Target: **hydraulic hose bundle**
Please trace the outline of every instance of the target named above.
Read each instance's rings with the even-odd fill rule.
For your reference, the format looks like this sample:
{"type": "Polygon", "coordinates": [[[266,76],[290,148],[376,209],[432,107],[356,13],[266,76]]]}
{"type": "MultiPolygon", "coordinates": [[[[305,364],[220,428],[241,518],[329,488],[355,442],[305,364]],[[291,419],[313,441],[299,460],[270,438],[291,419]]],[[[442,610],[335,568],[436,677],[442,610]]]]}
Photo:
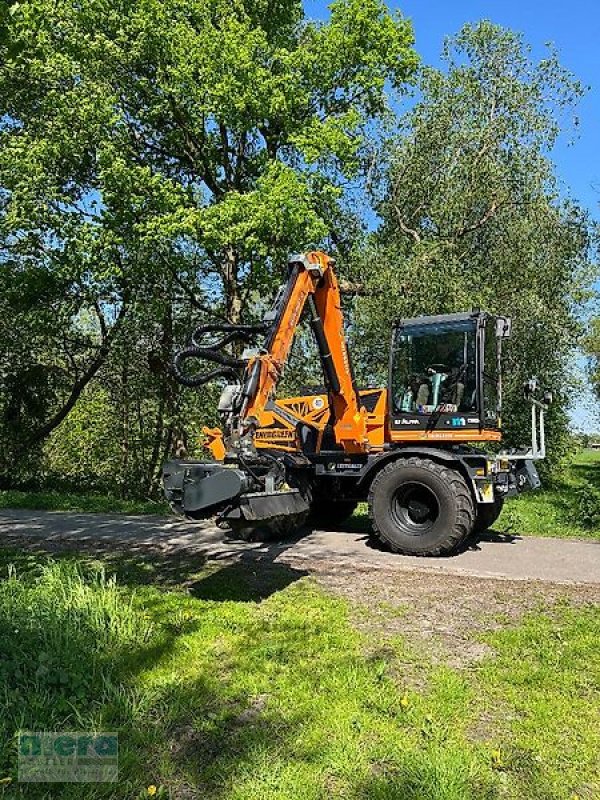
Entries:
{"type": "Polygon", "coordinates": [[[249,344],[254,337],[267,331],[268,325],[264,323],[254,324],[235,324],[223,322],[198,326],[191,335],[189,345],[176,353],[172,363],[172,373],[177,381],[186,387],[199,387],[221,376],[230,381],[240,383],[242,373],[248,362],[247,358],[233,356],[226,348],[236,341],[249,344]],[[213,369],[198,373],[188,373],[185,367],[186,363],[193,359],[219,365],[213,369]],[[225,334],[215,340],[214,334],[225,334]]]}

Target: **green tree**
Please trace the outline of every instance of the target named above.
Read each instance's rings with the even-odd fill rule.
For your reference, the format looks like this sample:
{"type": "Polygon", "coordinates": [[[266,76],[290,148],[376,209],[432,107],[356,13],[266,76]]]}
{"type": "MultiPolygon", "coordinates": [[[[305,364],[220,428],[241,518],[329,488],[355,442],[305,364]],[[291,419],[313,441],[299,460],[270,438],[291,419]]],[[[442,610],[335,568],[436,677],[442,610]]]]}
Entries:
{"type": "Polygon", "coordinates": [[[520,395],[523,381],[533,373],[557,391],[559,401],[551,410],[549,443],[555,460],[565,447],[573,346],[580,332],[575,309],[585,296],[592,242],[588,215],[572,201],[561,198],[550,153],[560,131],[558,122],[583,91],[578,82],[560,66],[552,50],[537,64],[520,35],[485,21],[465,27],[444,46],[445,70],[426,68],[421,71],[419,100],[402,119],[379,189],[382,224],[372,241],[361,277],[375,294],[358,305],[356,346],[364,351],[361,360],[366,378],[374,365],[384,364],[387,343],[381,336],[382,318],[451,312],[477,307],[514,317],[513,336],[506,350],[505,436],[509,444],[527,444],[530,417],[520,395]]]}
{"type": "MultiPolygon", "coordinates": [[[[1,346],[3,457],[5,468],[38,452],[40,444],[65,419],[92,378],[109,372],[111,353],[124,332],[154,326],[162,364],[153,372],[159,382],[155,413],[163,452],[178,391],[170,382],[165,361],[192,307],[198,315],[220,314],[235,322],[248,315],[253,298],[269,293],[279,281],[281,265],[289,251],[344,238],[343,187],[361,176],[367,134],[386,111],[386,85],[400,89],[416,68],[410,23],[388,12],[382,0],[335,0],[327,24],[306,21],[300,0],[148,0],[142,4],[115,0],[24,0],[4,5],[0,11],[0,258],[3,271],[1,346]],[[143,324],[125,322],[142,314],[143,324]]],[[[146,370],[133,353],[132,369],[146,370]]]]}
{"type": "Polygon", "coordinates": [[[589,322],[588,328],[583,343],[584,351],[588,358],[588,370],[593,390],[600,400],[600,317],[594,315],[589,322]]]}

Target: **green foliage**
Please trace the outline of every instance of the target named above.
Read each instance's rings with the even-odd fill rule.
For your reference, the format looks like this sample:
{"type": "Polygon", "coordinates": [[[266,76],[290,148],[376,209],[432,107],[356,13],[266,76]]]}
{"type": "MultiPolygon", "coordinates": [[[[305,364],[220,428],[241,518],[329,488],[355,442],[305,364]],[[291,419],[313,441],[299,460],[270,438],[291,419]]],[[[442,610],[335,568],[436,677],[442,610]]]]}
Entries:
{"type": "Polygon", "coordinates": [[[121,453],[118,440],[114,435],[114,426],[115,422],[107,391],[102,386],[92,385],[82,395],[77,404],[65,422],[50,435],[45,450],[47,467],[50,471],[79,486],[84,492],[86,488],[113,488],[115,479],[119,471],[121,453]]]}
{"type": "MultiPolygon", "coordinates": [[[[253,298],[269,296],[278,283],[288,253],[324,242],[340,223],[345,187],[363,175],[368,134],[387,112],[386,85],[400,89],[417,67],[410,24],[379,0],[335,0],[328,23],[308,22],[299,1],[159,0],[131,4],[115,0],[86,0],[80,3],[22,0],[3,13],[0,34],[0,264],[0,426],[0,470],[6,484],[31,475],[39,464],[42,444],[80,402],[91,414],[95,403],[113,412],[85,428],[83,409],[64,436],[73,444],[79,430],[89,444],[98,435],[88,454],[69,462],[67,474],[83,477],[107,455],[99,480],[120,460],[119,480],[136,494],[155,491],[158,463],[198,419],[192,408],[206,410],[208,402],[192,400],[173,383],[167,368],[175,343],[184,339],[192,318],[226,317],[232,321],[254,316],[253,298]],[[84,398],[85,386],[98,379],[102,388],[84,398]],[[104,436],[117,419],[112,443],[104,436]]],[[[49,448],[56,463],[65,464],[74,446],[54,440],[49,448]]]]}
{"type": "Polygon", "coordinates": [[[600,530],[600,489],[595,487],[590,486],[578,489],[576,494],[577,504],[577,519],[585,528],[596,531],[600,530]]]}
{"type": "MultiPolygon", "coordinates": [[[[170,513],[168,504],[163,501],[127,499],[108,494],[92,494],[72,493],[64,491],[34,491],[0,490],[0,508],[13,509],[24,509],[58,511],[69,511],[87,513],[159,514],[163,515],[170,513]]],[[[60,480],[52,483],[64,482],[64,477],[60,475],[60,480]]]]}
{"type": "MultiPolygon", "coordinates": [[[[83,246],[90,264],[106,249],[113,255],[100,274],[109,280],[123,274],[114,250],[121,247],[134,262],[156,251],[164,259],[182,247],[194,251],[194,271],[219,283],[227,312],[238,316],[244,290],[271,288],[278,256],[298,242],[320,242],[330,229],[321,212],[341,191],[341,181],[357,173],[365,123],[385,111],[385,81],[400,87],[416,66],[410,25],[397,15],[390,15],[381,0],[339,0],[332,4],[330,22],[318,25],[305,21],[299,0],[285,0],[274,15],[270,3],[172,0],[134,5],[92,0],[77,5],[31,0],[14,6],[4,49],[7,59],[0,82],[5,87],[10,118],[3,131],[5,173],[1,182],[11,194],[6,214],[13,231],[46,220],[71,227],[70,247],[83,246]]],[[[139,270],[166,268],[150,263],[131,263],[126,280],[140,280],[139,270]]]]}
{"type": "Polygon", "coordinates": [[[519,497],[508,500],[500,517],[494,528],[511,534],[600,540],[600,453],[588,450],[579,452],[570,464],[564,466],[560,473],[554,477],[550,485],[537,492],[525,493],[519,497]]]}
{"type": "Polygon", "coordinates": [[[583,347],[588,359],[588,370],[593,389],[600,399],[600,317],[594,316],[590,319],[587,332],[583,342],[583,347]]]}

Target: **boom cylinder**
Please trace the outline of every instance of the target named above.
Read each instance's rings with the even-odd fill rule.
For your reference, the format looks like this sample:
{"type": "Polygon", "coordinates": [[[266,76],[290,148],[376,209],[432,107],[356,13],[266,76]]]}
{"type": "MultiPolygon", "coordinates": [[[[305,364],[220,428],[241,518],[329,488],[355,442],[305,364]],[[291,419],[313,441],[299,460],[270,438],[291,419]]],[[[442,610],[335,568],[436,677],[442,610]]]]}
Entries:
{"type": "Polygon", "coordinates": [[[339,393],[341,388],[339,379],[333,361],[333,357],[325,334],[322,320],[318,313],[313,295],[308,298],[308,304],[310,312],[310,324],[314,334],[317,344],[323,369],[329,389],[335,393],[339,393]]]}

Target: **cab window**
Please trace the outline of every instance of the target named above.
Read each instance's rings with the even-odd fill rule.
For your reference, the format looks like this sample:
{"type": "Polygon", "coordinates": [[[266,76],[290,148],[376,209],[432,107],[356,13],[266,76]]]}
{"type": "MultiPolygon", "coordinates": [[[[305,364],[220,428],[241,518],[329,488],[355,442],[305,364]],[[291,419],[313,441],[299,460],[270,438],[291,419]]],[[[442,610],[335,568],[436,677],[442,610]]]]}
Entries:
{"type": "Polygon", "coordinates": [[[397,331],[393,352],[391,376],[391,390],[394,413],[432,413],[439,410],[450,412],[477,410],[476,364],[476,330],[473,320],[406,327],[397,331]]]}

